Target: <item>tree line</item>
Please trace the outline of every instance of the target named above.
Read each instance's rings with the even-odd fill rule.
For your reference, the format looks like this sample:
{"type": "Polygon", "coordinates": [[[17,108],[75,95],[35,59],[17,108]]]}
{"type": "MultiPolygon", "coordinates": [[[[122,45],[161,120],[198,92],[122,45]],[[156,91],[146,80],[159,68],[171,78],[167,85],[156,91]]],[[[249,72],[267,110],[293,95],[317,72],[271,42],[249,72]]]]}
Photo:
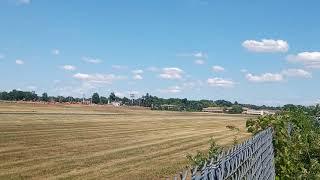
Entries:
{"type": "Polygon", "coordinates": [[[32,101],[36,102],[39,101],[48,102],[71,103],[80,103],[84,101],[95,104],[106,104],[114,102],[118,102],[122,105],[133,106],[139,106],[151,108],[153,110],[160,110],[183,111],[202,111],[203,108],[210,107],[219,107],[228,108],[230,113],[241,113],[244,106],[251,109],[257,109],[280,110],[281,107],[260,106],[249,104],[241,104],[236,101],[232,102],[225,100],[208,100],[204,99],[200,100],[189,100],[186,98],[168,98],[168,99],[150,95],[149,93],[135,99],[131,99],[127,97],[119,97],[113,92],[106,96],[101,96],[97,93],[94,93],[91,97],[87,98],[83,98],[68,96],[49,96],[46,92],[39,96],[34,92],[15,90],[8,92],[4,91],[0,93],[0,100],[13,101],[32,101]]]}

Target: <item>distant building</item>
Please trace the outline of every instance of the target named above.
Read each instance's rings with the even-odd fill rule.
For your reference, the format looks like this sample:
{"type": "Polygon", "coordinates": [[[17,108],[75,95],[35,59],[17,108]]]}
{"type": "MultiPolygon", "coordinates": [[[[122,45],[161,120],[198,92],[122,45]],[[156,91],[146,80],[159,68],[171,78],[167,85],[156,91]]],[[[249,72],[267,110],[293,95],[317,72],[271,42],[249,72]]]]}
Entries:
{"type": "Polygon", "coordinates": [[[206,112],[219,113],[223,113],[224,112],[224,108],[222,107],[206,107],[208,108],[204,108],[203,107],[202,112],[206,112]]]}
{"type": "Polygon", "coordinates": [[[268,110],[258,110],[250,109],[246,108],[245,110],[244,108],[243,114],[256,115],[272,115],[276,113],[276,111],[268,110]]]}
{"type": "Polygon", "coordinates": [[[121,104],[121,102],[112,102],[111,104],[115,107],[119,107],[121,104]]]}
{"type": "Polygon", "coordinates": [[[160,106],[162,107],[160,108],[167,110],[172,110],[177,109],[177,106],[175,105],[165,104],[160,106]]]}

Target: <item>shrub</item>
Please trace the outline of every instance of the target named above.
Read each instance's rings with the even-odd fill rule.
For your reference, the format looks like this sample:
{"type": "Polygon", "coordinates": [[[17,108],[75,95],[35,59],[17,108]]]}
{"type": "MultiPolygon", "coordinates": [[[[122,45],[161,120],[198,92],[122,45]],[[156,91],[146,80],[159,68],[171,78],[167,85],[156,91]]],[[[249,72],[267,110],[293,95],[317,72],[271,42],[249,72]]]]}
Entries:
{"type": "Polygon", "coordinates": [[[222,152],[222,147],[221,147],[217,144],[213,138],[211,138],[209,142],[210,143],[209,148],[207,152],[207,153],[199,151],[197,151],[197,152],[194,156],[190,154],[187,155],[187,159],[188,159],[190,165],[193,166],[198,166],[202,167],[205,163],[206,161],[210,161],[213,157],[213,159],[217,159],[218,155],[222,152]]]}
{"type": "Polygon", "coordinates": [[[320,131],[319,127],[315,126],[315,118],[304,109],[306,108],[296,107],[289,107],[291,108],[279,114],[260,117],[256,119],[249,119],[246,124],[248,132],[250,132],[254,134],[271,126],[274,128],[274,137],[273,142],[275,154],[275,164],[277,179],[320,179],[320,131]]]}

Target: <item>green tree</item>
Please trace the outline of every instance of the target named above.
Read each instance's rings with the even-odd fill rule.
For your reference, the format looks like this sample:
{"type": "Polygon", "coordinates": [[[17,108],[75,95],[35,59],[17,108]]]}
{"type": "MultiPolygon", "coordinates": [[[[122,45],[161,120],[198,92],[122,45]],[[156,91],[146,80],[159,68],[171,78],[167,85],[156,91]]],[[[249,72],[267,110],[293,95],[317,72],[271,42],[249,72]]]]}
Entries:
{"type": "Polygon", "coordinates": [[[97,104],[101,103],[100,102],[100,98],[98,93],[94,93],[92,96],[92,103],[97,104]]]}
{"type": "Polygon", "coordinates": [[[110,102],[114,102],[116,99],[117,98],[114,92],[111,92],[110,96],[109,97],[110,102]]]}
{"type": "Polygon", "coordinates": [[[47,102],[49,101],[49,98],[47,93],[43,93],[41,97],[41,100],[47,102]]]}
{"type": "Polygon", "coordinates": [[[108,99],[106,97],[102,96],[101,95],[100,100],[102,104],[107,104],[108,103],[108,99]]]}
{"type": "Polygon", "coordinates": [[[230,108],[229,113],[234,114],[241,114],[243,111],[242,106],[238,105],[232,105],[231,110],[230,108]]]}
{"type": "Polygon", "coordinates": [[[304,109],[306,108],[292,105],[288,105],[285,111],[276,115],[262,116],[256,119],[251,119],[247,121],[247,127],[249,132],[256,133],[272,125],[274,132],[273,143],[275,151],[275,162],[276,172],[278,179],[320,179],[320,130],[319,126],[316,126],[317,120],[304,109]]]}

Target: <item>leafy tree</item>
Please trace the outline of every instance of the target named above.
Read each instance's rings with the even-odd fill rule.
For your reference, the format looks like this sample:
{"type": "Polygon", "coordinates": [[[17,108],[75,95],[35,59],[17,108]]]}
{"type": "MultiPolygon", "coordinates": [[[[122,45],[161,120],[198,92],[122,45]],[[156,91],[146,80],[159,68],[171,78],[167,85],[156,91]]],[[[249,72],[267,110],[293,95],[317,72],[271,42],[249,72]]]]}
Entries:
{"type": "Polygon", "coordinates": [[[114,92],[111,92],[110,96],[109,97],[110,102],[112,102],[116,101],[116,97],[117,98],[114,92]]]}
{"type": "Polygon", "coordinates": [[[274,136],[273,143],[275,151],[275,163],[277,178],[280,179],[320,179],[320,130],[319,126],[316,126],[317,121],[315,119],[304,107],[289,105],[284,112],[277,115],[262,116],[256,119],[251,119],[247,121],[247,127],[249,132],[256,133],[270,126],[272,126],[274,130],[274,136]]]}
{"type": "Polygon", "coordinates": [[[197,151],[196,155],[194,155],[188,154],[187,157],[188,160],[192,167],[193,166],[198,166],[202,167],[205,163],[206,161],[210,161],[212,159],[216,160],[221,153],[222,151],[222,147],[217,144],[213,138],[211,138],[209,142],[209,144],[210,144],[207,152],[197,151]]]}
{"type": "Polygon", "coordinates": [[[243,111],[242,106],[238,105],[233,105],[231,109],[230,108],[229,113],[234,114],[241,114],[243,111]]]}
{"type": "Polygon", "coordinates": [[[102,96],[100,98],[101,103],[104,104],[108,104],[108,99],[106,97],[102,96]]]}
{"type": "Polygon", "coordinates": [[[101,103],[100,102],[100,98],[98,93],[94,93],[92,96],[92,103],[97,104],[101,103]]]}
{"type": "Polygon", "coordinates": [[[48,94],[47,93],[43,93],[41,99],[43,101],[48,102],[49,100],[48,94]]]}
{"type": "Polygon", "coordinates": [[[215,104],[219,106],[223,106],[230,107],[233,105],[232,102],[224,100],[217,100],[213,102],[215,103],[215,104]]]}

